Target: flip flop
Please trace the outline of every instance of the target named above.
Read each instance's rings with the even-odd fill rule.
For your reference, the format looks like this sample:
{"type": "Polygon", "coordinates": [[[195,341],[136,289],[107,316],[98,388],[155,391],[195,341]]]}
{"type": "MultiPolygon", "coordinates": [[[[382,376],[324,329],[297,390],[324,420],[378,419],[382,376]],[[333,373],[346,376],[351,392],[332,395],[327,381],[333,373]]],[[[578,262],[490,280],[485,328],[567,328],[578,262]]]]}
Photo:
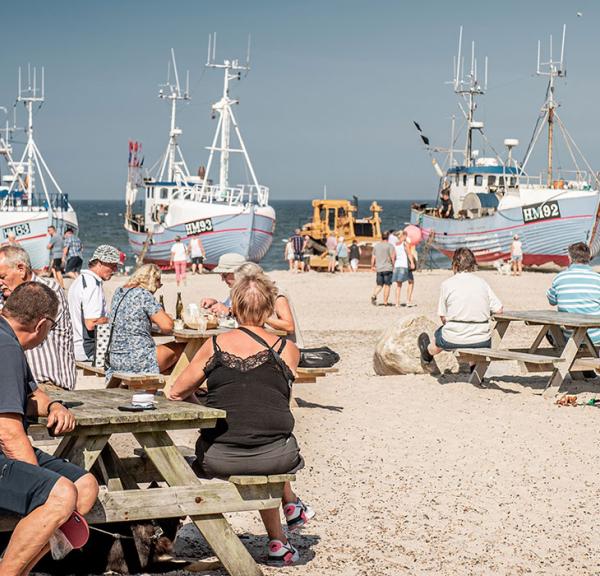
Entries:
{"type": "Polygon", "coordinates": [[[86,544],[89,538],[89,527],[84,517],[75,510],[69,519],[69,520],[58,528],[69,542],[74,549],[80,549],[86,544]]]}

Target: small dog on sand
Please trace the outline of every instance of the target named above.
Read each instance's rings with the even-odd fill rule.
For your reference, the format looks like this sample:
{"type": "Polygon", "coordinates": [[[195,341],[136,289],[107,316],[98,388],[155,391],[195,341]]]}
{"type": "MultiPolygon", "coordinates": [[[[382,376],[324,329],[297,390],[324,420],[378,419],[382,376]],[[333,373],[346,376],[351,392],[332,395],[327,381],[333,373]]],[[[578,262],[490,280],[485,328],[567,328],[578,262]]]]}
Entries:
{"type": "Polygon", "coordinates": [[[501,259],[497,259],[499,260],[494,261],[494,266],[499,274],[502,275],[510,275],[511,273],[511,267],[509,262],[505,262],[505,261],[501,259]]]}

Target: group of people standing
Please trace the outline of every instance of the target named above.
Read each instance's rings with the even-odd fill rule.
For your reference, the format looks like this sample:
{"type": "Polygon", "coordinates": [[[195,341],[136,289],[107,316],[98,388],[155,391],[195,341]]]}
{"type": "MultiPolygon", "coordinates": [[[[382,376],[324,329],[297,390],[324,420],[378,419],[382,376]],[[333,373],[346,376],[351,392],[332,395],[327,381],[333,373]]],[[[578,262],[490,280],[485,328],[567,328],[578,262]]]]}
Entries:
{"type": "Polygon", "coordinates": [[[170,252],[170,266],[175,269],[177,287],[185,281],[188,263],[190,259],[192,267],[192,274],[202,274],[204,262],[206,255],[205,249],[199,236],[195,236],[191,237],[187,245],[182,240],[180,236],[176,236],[175,241],[170,252]]]}
{"type": "Polygon", "coordinates": [[[80,272],[83,264],[83,247],[81,241],[72,228],[66,227],[63,238],[54,225],[48,226],[48,243],[47,247],[49,254],[49,268],[54,278],[64,290],[64,284],[63,275],[75,279],[80,272]]]}
{"type": "Polygon", "coordinates": [[[414,278],[413,271],[417,268],[416,252],[406,232],[402,230],[395,233],[391,231],[382,232],[382,240],[373,246],[371,261],[371,270],[376,273],[376,285],[371,296],[371,304],[377,305],[379,295],[383,290],[383,306],[394,306],[389,300],[392,285],[396,283],[395,302],[396,307],[404,306],[411,307],[416,306],[413,302],[414,278]],[[400,301],[403,283],[407,283],[406,300],[405,304],[400,301]]]}

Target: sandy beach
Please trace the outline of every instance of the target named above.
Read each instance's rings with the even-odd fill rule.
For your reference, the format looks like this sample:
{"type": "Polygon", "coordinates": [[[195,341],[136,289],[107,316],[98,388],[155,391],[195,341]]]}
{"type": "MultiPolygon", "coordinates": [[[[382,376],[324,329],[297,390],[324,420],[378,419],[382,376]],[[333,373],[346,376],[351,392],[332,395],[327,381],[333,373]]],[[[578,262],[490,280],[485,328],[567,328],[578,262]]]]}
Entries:
{"type": "MultiPolygon", "coordinates": [[[[307,345],[328,345],[340,353],[339,373],[312,384],[299,384],[293,389],[299,405],[295,410],[296,431],[307,466],[297,475],[297,492],[318,511],[315,519],[293,541],[302,554],[301,564],[285,569],[288,574],[312,576],[329,575],[466,574],[600,574],[600,562],[593,552],[600,542],[594,519],[600,464],[595,464],[595,448],[600,438],[600,413],[593,407],[562,408],[538,396],[546,375],[523,377],[515,363],[495,363],[491,387],[478,389],[465,382],[465,376],[375,376],[372,363],[373,350],[380,333],[404,315],[418,313],[435,320],[439,285],[452,272],[438,270],[416,274],[415,308],[373,307],[368,300],[375,280],[372,273],[334,274],[273,272],[272,277],[288,292],[296,308],[307,345]]],[[[508,309],[547,309],[545,294],[553,274],[529,272],[518,278],[480,271],[508,309]]],[[[267,539],[257,513],[232,514],[233,525],[257,560],[263,564],[267,539]]],[[[226,288],[217,275],[190,276],[182,291],[185,304],[206,296],[225,297],[226,288]]],[[[200,536],[189,526],[181,532],[177,549],[185,557],[204,551],[200,536]]],[[[176,295],[174,275],[163,275],[166,311],[173,313],[176,295]]],[[[566,383],[582,402],[594,396],[595,386],[590,383],[566,383]]],[[[531,340],[530,328],[510,328],[507,339],[510,345],[531,340]]],[[[178,434],[176,443],[193,447],[195,434],[178,434]]],[[[125,281],[121,276],[106,284],[108,294],[125,281]]],[[[263,567],[265,575],[281,574],[285,570],[263,567]]],[[[79,382],[83,386],[94,385],[89,376],[79,382]]]]}

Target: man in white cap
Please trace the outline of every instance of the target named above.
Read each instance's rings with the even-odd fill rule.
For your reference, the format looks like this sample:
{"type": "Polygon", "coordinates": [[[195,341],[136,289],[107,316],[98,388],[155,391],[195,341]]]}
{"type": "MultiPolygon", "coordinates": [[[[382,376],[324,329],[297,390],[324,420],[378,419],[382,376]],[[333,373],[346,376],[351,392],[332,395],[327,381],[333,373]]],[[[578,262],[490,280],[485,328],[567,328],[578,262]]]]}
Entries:
{"type": "Polygon", "coordinates": [[[103,282],[109,280],[117,269],[120,259],[120,251],[115,247],[108,245],[101,245],[96,248],[89,262],[89,267],[80,274],[70,287],[68,297],[69,307],[73,328],[75,355],[76,361],[84,361],[93,359],[95,347],[95,329],[97,325],[108,323],[109,319],[105,296],[103,290],[103,282]]]}
{"type": "MultiPolygon", "coordinates": [[[[211,271],[215,273],[220,273],[222,279],[229,288],[233,286],[235,279],[234,274],[239,267],[246,263],[245,259],[242,255],[235,253],[226,253],[219,258],[217,266],[211,271]]],[[[229,295],[226,300],[221,302],[213,298],[204,298],[201,302],[201,307],[210,310],[213,314],[231,315],[231,301],[229,295]]]]}

